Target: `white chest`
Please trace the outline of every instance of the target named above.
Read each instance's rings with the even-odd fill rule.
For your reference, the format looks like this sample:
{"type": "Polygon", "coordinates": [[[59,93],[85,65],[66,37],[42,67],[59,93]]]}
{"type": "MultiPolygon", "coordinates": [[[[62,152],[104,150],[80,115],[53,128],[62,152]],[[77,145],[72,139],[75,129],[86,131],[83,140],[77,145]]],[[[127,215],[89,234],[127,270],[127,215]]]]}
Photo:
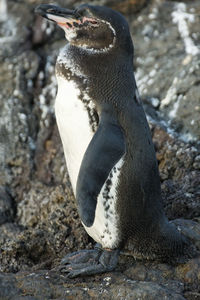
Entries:
{"type": "Polygon", "coordinates": [[[80,99],[79,96],[80,93],[78,88],[73,81],[68,81],[63,77],[57,75],[58,87],[58,91],[56,99],[55,108],[56,119],[64,150],[65,157],[69,174],[71,181],[74,193],[75,193],[76,189],[76,184],[79,171],[82,160],[85,152],[94,134],[89,123],[89,117],[86,108],[80,99]]]}

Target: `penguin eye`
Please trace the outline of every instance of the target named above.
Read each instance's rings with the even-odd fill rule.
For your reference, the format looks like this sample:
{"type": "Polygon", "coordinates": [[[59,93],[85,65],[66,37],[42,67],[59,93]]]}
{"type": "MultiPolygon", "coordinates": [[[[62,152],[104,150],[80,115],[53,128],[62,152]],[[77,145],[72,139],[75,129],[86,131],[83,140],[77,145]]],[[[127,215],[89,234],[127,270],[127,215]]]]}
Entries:
{"type": "Polygon", "coordinates": [[[97,24],[98,26],[98,21],[92,18],[83,17],[82,20],[82,24],[88,26],[86,25],[90,25],[88,24],[92,25],[96,27],[97,24]]]}
{"type": "Polygon", "coordinates": [[[90,23],[94,25],[97,25],[99,23],[97,21],[93,20],[89,20],[89,24],[90,23]]]}

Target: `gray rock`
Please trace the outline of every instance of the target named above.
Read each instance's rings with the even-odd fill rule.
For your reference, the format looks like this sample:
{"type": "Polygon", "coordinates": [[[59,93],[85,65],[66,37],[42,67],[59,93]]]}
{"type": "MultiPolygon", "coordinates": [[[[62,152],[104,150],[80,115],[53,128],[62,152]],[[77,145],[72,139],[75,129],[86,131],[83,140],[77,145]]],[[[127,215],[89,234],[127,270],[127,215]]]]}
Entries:
{"type": "Polygon", "coordinates": [[[4,187],[0,187],[0,225],[5,224],[3,223],[9,222],[14,220],[15,209],[15,205],[12,199],[9,194],[4,187]]]}
{"type": "Polygon", "coordinates": [[[15,296],[16,298],[16,295],[22,294],[22,290],[16,286],[16,280],[14,275],[10,274],[4,274],[0,273],[0,298],[1,300],[5,300],[14,299],[15,296]]]}
{"type": "Polygon", "coordinates": [[[186,236],[196,245],[197,249],[199,249],[200,251],[200,228],[199,223],[193,221],[191,220],[177,219],[172,222],[179,228],[180,228],[181,232],[186,236]]]}
{"type": "Polygon", "coordinates": [[[170,219],[179,218],[197,218],[200,214],[200,193],[199,189],[200,183],[200,176],[199,153],[199,146],[194,144],[187,144],[182,142],[170,134],[167,133],[164,129],[157,125],[152,127],[153,135],[153,139],[157,152],[156,151],[159,166],[160,175],[162,183],[162,190],[165,209],[167,214],[170,219]]]}
{"type": "Polygon", "coordinates": [[[73,282],[73,286],[67,279],[60,275],[56,275],[51,272],[44,271],[28,273],[22,272],[14,276],[7,274],[2,276],[3,280],[2,284],[3,288],[1,292],[4,298],[0,298],[6,300],[6,290],[10,289],[11,291],[9,295],[11,300],[16,299],[16,294],[21,300],[20,296],[28,297],[33,296],[30,300],[35,299],[39,300],[46,299],[65,299],[77,297],[75,299],[99,299],[101,296],[101,299],[144,299],[166,299],[170,300],[172,299],[181,300],[186,299],[180,295],[178,291],[172,290],[154,282],[136,281],[129,278],[121,274],[117,273],[111,275],[98,276],[98,281],[95,282],[93,279],[80,279],[77,281],[73,282]],[[16,287],[20,285],[20,289],[16,287]]]}
{"type": "Polygon", "coordinates": [[[200,55],[200,50],[199,46],[200,36],[198,28],[198,18],[199,6],[198,1],[182,2],[177,2],[165,1],[159,3],[155,2],[146,9],[145,13],[138,16],[132,23],[132,32],[135,43],[135,53],[136,77],[140,92],[143,98],[156,98],[160,100],[159,112],[180,135],[181,139],[186,141],[199,139],[200,129],[199,117],[200,107],[200,90],[199,83],[200,67],[199,63],[200,55]]]}

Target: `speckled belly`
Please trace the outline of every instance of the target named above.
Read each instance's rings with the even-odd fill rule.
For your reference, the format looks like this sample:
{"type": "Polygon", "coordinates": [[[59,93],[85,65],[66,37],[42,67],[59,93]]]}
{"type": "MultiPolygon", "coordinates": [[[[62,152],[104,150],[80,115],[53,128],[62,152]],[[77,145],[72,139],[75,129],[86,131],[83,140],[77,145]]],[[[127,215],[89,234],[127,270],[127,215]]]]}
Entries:
{"type": "Polygon", "coordinates": [[[121,240],[120,232],[118,228],[119,222],[119,217],[116,209],[118,197],[117,193],[117,189],[119,182],[120,173],[124,162],[123,156],[112,169],[109,174],[109,175],[102,188],[98,196],[94,222],[91,227],[84,226],[89,235],[93,237],[94,240],[102,245],[102,247],[107,248],[113,249],[118,247],[121,240]]]}

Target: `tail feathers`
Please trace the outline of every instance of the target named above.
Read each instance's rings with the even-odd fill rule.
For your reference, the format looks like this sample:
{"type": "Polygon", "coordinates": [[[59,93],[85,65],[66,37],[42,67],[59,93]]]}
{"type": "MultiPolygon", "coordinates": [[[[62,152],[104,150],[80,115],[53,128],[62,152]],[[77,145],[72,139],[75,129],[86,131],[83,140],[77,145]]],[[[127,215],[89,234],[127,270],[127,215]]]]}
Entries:
{"type": "Polygon", "coordinates": [[[189,240],[180,233],[173,224],[169,223],[166,219],[162,222],[157,226],[152,227],[148,229],[148,230],[144,235],[144,232],[137,232],[137,235],[131,237],[126,245],[125,249],[127,249],[130,253],[130,254],[137,258],[154,259],[159,259],[163,261],[171,262],[175,262],[180,260],[180,258],[189,257],[191,252],[191,246],[189,240]]]}
{"type": "Polygon", "coordinates": [[[186,254],[188,250],[190,244],[188,240],[177,230],[175,226],[167,221],[164,225],[165,226],[162,226],[159,234],[155,240],[157,245],[159,245],[159,246],[158,256],[161,255],[161,257],[171,258],[175,258],[186,254]]]}

